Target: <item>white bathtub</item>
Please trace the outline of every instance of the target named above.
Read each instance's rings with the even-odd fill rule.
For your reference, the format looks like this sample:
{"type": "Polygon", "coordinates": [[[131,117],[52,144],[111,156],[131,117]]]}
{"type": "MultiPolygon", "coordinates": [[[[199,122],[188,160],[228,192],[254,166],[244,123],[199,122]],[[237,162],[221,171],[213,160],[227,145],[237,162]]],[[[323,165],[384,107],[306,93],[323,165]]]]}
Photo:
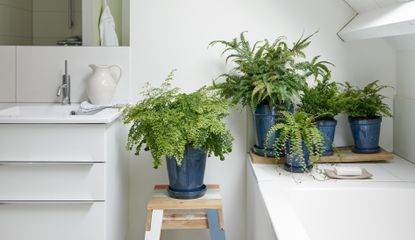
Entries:
{"type": "MultiPolygon", "coordinates": [[[[262,197],[275,233],[275,239],[282,240],[415,240],[415,166],[397,157],[392,163],[361,164],[376,176],[371,180],[357,181],[328,181],[320,182],[308,177],[303,177],[295,174],[297,181],[301,180],[301,184],[296,182],[291,174],[278,175],[273,166],[259,165],[252,165],[262,197]]],[[[253,240],[264,240],[262,239],[249,239],[253,240]]]]}

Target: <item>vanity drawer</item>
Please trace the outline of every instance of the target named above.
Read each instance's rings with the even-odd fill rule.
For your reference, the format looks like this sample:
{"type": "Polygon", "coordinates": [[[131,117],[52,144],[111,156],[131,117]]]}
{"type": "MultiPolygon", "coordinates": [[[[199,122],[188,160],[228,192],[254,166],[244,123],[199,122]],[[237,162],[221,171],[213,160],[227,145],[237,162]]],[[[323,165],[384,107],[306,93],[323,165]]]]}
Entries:
{"type": "Polygon", "coordinates": [[[105,162],[105,135],[106,125],[102,124],[0,124],[0,161],[59,161],[66,162],[70,161],[95,162],[105,162]]]}
{"type": "Polygon", "coordinates": [[[0,162],[0,200],[71,200],[75,199],[86,200],[104,200],[104,163],[34,163],[12,162],[0,162]]]}
{"type": "Polygon", "coordinates": [[[7,203],[5,204],[0,201],[0,239],[9,240],[27,240],[31,239],[36,240],[105,240],[104,234],[105,224],[104,216],[105,204],[102,202],[96,202],[86,203],[80,202],[64,203],[38,203],[34,202],[20,203],[7,203]]]}

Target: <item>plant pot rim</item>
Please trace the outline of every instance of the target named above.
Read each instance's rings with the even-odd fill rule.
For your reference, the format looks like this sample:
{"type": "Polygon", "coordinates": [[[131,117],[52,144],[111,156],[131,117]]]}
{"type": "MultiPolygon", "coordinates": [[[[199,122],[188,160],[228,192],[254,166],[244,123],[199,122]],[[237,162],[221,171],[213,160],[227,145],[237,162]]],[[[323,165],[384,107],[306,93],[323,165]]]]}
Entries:
{"type": "MultiPolygon", "coordinates": [[[[187,143],[185,146],[185,149],[191,148],[196,151],[203,151],[206,155],[207,153],[208,152],[201,147],[193,147],[195,146],[191,143],[187,143]]],[[[174,159],[177,157],[175,156],[170,156],[164,155],[167,160],[174,159]]]]}
{"type": "Polygon", "coordinates": [[[369,117],[353,117],[349,116],[348,118],[351,120],[373,120],[382,119],[382,118],[381,116],[369,117]]]}
{"type": "Polygon", "coordinates": [[[336,121],[337,123],[337,121],[334,117],[332,118],[323,118],[314,120],[317,122],[322,121],[336,121]]]}

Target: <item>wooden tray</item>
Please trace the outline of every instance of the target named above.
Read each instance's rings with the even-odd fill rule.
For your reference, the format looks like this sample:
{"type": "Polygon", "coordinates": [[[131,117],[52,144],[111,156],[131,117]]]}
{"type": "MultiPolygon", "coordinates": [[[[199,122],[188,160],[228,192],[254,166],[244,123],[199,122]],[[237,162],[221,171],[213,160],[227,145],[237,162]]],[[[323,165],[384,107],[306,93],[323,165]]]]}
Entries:
{"type": "MultiPolygon", "coordinates": [[[[360,154],[351,152],[352,147],[338,147],[337,150],[338,152],[331,156],[324,156],[320,158],[319,163],[343,163],[362,162],[385,161],[391,160],[394,158],[393,153],[387,151],[383,149],[378,153],[372,154],[360,154]]],[[[259,156],[252,152],[250,152],[251,158],[253,163],[267,164],[284,163],[285,159],[281,158],[277,160],[275,158],[259,156]]]]}

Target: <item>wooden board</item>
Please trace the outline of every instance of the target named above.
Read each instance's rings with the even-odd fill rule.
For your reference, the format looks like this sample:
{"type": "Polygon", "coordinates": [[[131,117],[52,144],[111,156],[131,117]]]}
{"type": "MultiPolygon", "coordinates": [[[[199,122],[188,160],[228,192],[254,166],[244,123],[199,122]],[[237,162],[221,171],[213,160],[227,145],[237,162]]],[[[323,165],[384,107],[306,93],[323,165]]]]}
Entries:
{"type": "Polygon", "coordinates": [[[186,200],[170,198],[167,194],[167,185],[156,185],[151,198],[147,205],[148,210],[156,209],[171,210],[179,209],[183,210],[188,209],[196,210],[199,209],[222,209],[222,204],[220,192],[219,185],[207,185],[207,192],[202,198],[186,200]]]}
{"type": "Polygon", "coordinates": [[[208,188],[206,194],[202,197],[197,199],[185,200],[170,198],[167,194],[167,185],[155,185],[152,196],[147,205],[147,210],[146,231],[151,231],[152,211],[154,210],[161,209],[165,211],[163,218],[162,229],[166,230],[171,229],[192,229],[209,228],[208,219],[207,215],[203,210],[214,209],[218,211],[219,224],[222,230],[224,227],[224,222],[222,208],[223,208],[219,185],[207,185],[208,188]],[[187,210],[202,210],[203,214],[185,211],[187,210]],[[173,213],[169,212],[173,209],[173,213]]]}
{"type": "MultiPolygon", "coordinates": [[[[351,152],[352,147],[338,147],[337,150],[338,152],[331,156],[325,156],[321,157],[318,163],[345,163],[362,162],[385,161],[391,160],[394,158],[393,153],[387,151],[383,149],[378,153],[372,154],[360,154],[351,152]]],[[[277,160],[275,158],[259,156],[252,152],[250,152],[252,163],[269,164],[273,164],[277,163],[280,164],[285,162],[285,158],[281,158],[277,160]]]]}

